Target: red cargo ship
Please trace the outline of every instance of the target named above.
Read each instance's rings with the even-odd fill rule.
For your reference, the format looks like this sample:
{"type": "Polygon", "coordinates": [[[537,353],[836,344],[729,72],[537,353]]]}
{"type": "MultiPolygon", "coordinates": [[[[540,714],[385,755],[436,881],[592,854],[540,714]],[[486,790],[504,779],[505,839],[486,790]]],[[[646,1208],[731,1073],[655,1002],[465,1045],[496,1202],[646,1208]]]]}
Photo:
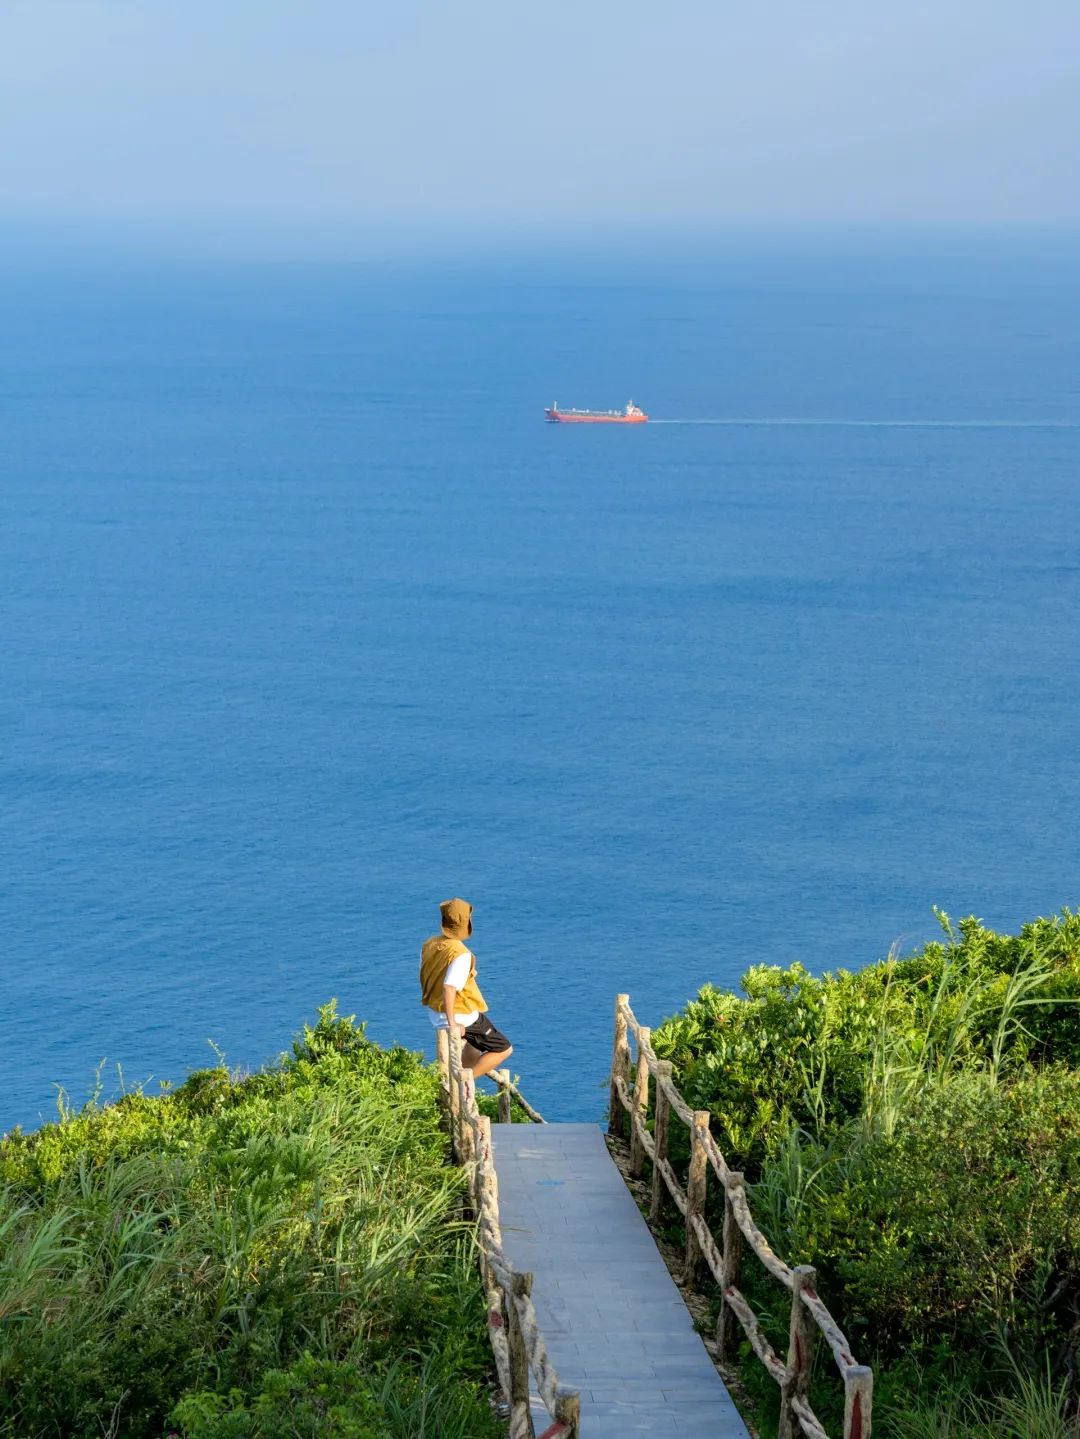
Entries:
{"type": "Polygon", "coordinates": [[[639,424],[647,422],[649,416],[630,401],[624,410],[598,411],[572,409],[568,410],[560,410],[557,403],[545,411],[546,421],[554,423],[606,423],[639,424]]]}

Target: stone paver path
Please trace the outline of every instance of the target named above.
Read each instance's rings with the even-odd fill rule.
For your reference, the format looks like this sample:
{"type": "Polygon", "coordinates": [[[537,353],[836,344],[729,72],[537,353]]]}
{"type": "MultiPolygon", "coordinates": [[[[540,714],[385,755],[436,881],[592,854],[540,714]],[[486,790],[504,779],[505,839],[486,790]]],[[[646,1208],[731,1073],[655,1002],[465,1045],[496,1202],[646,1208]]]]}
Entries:
{"type": "MultiPolygon", "coordinates": [[[[640,1435],[669,1436],[673,1439],[748,1439],[748,1432],[709,1357],[646,1224],[607,1150],[600,1128],[588,1124],[492,1125],[494,1157],[498,1178],[504,1249],[515,1268],[534,1273],[533,1297],[539,1321],[561,1384],[582,1391],[582,1439],[617,1439],[640,1435]]],[[[534,1421],[539,1435],[550,1421],[538,1399],[533,1400],[534,1421]]]]}

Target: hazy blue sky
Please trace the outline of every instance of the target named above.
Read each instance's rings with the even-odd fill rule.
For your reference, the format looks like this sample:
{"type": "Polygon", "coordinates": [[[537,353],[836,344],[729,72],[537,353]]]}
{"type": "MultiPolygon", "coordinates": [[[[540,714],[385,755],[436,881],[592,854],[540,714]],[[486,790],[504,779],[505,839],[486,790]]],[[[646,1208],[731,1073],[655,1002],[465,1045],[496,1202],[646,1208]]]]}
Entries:
{"type": "Polygon", "coordinates": [[[1075,224],[1080,213],[1080,0],[774,0],[756,5],[725,0],[546,0],[431,0],[4,0],[0,9],[0,215],[21,224],[71,220],[240,232],[426,230],[540,226],[571,230],[660,223],[686,228],[790,222],[1075,224]]]}

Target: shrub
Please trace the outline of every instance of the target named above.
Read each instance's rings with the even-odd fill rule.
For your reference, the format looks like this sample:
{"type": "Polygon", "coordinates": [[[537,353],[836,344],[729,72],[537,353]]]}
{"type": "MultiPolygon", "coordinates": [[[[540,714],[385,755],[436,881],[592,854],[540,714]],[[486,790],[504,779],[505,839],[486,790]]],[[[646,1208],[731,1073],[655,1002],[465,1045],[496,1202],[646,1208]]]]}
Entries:
{"type": "Polygon", "coordinates": [[[1080,1270],[1080,1073],[1057,1065],[995,1083],[984,1073],[956,1074],[925,1094],[891,1133],[849,1131],[826,1148],[797,1135],[804,1173],[813,1176],[791,1204],[790,1153],[767,1161],[752,1197],[753,1211],[781,1252],[818,1267],[821,1283],[852,1329],[867,1332],[879,1355],[897,1354],[913,1341],[929,1344],[946,1335],[958,1345],[980,1343],[999,1328],[1029,1357],[1046,1351],[1079,1322],[1072,1280],[1080,1270]]]}
{"type": "MultiPolygon", "coordinates": [[[[653,1033],[654,1049],[676,1065],[676,1081],[692,1107],[711,1110],[713,1129],[731,1166],[748,1172],[754,1218],[788,1262],[815,1264],[822,1291],[862,1359],[875,1364],[879,1413],[905,1439],[923,1435],[969,1439],[1011,1434],[1008,1405],[1037,1404],[1018,1376],[1048,1367],[1058,1415],[1031,1433],[1063,1438],[1066,1409],[1060,1385],[1075,1386],[1080,1353],[1080,915],[1066,910],[1056,918],[1035,920],[1015,936],[997,935],[970,917],[954,928],[942,914],[944,939],[902,959],[892,956],[860,971],[812,976],[803,966],[750,968],[740,996],[709,987],[653,1033]],[[951,1411],[911,1398],[924,1389],[955,1394],[951,1411]],[[1017,1371],[1005,1358],[1002,1344],[1025,1367],[1017,1371]]],[[[749,1264],[743,1280],[778,1349],[786,1348],[787,1296],[749,1264]]],[[[820,1363],[812,1400],[821,1417],[835,1423],[839,1385],[820,1363]]],[[[752,1357],[743,1372],[755,1393],[772,1384],[752,1357]]],[[[673,1127],[676,1161],[684,1130],[673,1127]]]]}
{"type": "Polygon", "coordinates": [[[30,1135],[13,1134],[0,1145],[0,1435],[161,1436],[171,1412],[183,1432],[267,1436],[306,1432],[320,1415],[326,1431],[346,1436],[488,1434],[492,1416],[479,1384],[487,1375],[482,1302],[469,1229],[456,1218],[461,1175],[446,1165],[434,1072],[406,1050],[382,1051],[329,1005],[274,1068],[236,1081],[222,1068],[201,1071],[163,1098],[131,1096],[115,1106],[92,1106],[30,1135]]]}
{"type": "Polygon", "coordinates": [[[812,976],[803,966],[752,966],[743,977],[744,997],[709,986],[652,1035],[657,1054],[675,1063],[683,1093],[693,1107],[712,1110],[717,1136],[733,1165],[753,1173],[794,1127],[824,1136],[869,1111],[885,1123],[936,1078],[965,1068],[982,1067],[1004,1076],[1028,1062],[1080,1065],[1080,915],[1067,910],[1060,917],[1033,921],[1016,936],[999,936],[971,918],[961,921],[955,934],[946,916],[940,916],[947,937],[900,961],[893,956],[859,971],[812,976]]]}

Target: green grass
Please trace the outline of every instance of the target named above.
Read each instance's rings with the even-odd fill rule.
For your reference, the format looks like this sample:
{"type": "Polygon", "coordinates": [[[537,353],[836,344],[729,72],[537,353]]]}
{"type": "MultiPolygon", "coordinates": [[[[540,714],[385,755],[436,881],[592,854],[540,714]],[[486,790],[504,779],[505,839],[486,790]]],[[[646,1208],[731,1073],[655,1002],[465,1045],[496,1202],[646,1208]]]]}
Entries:
{"type": "Polygon", "coordinates": [[[108,1108],[92,1105],[28,1136],[15,1131],[0,1143],[0,1434],[7,1436],[161,1436],[172,1432],[194,1439],[275,1439],[308,1434],[344,1439],[481,1439],[498,1434],[486,1393],[489,1362],[471,1228],[460,1219],[461,1175],[446,1165],[434,1074],[415,1054],[381,1050],[329,1005],[276,1067],[238,1081],[221,1068],[194,1073],[176,1092],[153,1098],[134,1093],[108,1108]]]}
{"type": "Polygon", "coordinates": [[[1012,1382],[1009,1391],[993,1397],[979,1397],[957,1383],[934,1395],[923,1390],[911,1396],[894,1400],[883,1425],[886,1439],[1080,1439],[1080,1421],[1066,1381],[1054,1381],[1049,1373],[1029,1373],[1010,1365],[1012,1382]]]}
{"type": "MultiPolygon", "coordinates": [[[[1080,916],[1068,911],[1004,937],[967,918],[955,930],[943,915],[944,940],[907,957],[815,978],[802,967],[754,966],[744,975],[742,996],[709,987],[652,1035],[657,1054],[674,1062],[676,1082],[693,1108],[707,1108],[730,1165],[748,1172],[752,1213],[785,1260],[816,1266],[820,1290],[861,1360],[875,1365],[875,1427],[899,1439],[982,1439],[986,1436],[1074,1439],[1080,1357],[1080,916]]],[[[787,1297],[749,1262],[744,1281],[779,1353],[786,1353],[787,1297]]],[[[811,1400],[828,1427],[838,1423],[842,1389],[833,1368],[819,1356],[811,1400]]],[[[752,1357],[744,1356],[743,1377],[761,1402],[762,1429],[768,1436],[775,1412],[775,1389],[752,1357]]]]}

